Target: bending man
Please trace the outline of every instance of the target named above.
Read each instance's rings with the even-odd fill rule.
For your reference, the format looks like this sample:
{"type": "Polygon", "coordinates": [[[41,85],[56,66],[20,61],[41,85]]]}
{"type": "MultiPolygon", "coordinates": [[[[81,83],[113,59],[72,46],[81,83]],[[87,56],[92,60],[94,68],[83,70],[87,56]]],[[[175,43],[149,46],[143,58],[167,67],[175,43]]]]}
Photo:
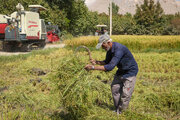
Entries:
{"type": "Polygon", "coordinates": [[[96,70],[109,71],[113,70],[116,65],[118,69],[115,75],[111,85],[111,89],[114,102],[114,104],[117,114],[120,114],[123,110],[127,109],[134,89],[136,78],[136,76],[138,72],[138,66],[132,54],[128,49],[127,47],[121,44],[116,42],[112,42],[112,39],[106,34],[101,36],[100,35],[99,41],[96,47],[97,49],[101,48],[101,47],[107,51],[105,60],[103,61],[91,60],[91,63],[94,65],[86,65],[85,68],[87,70],[96,70]],[[101,65],[99,66],[93,66],[96,64],[101,65]]]}

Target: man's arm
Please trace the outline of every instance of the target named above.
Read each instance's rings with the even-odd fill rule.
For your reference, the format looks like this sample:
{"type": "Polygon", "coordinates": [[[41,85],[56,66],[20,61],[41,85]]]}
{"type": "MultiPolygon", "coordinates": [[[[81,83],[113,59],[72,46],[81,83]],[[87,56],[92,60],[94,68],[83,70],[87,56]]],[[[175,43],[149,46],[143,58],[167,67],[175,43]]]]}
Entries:
{"type": "Polygon", "coordinates": [[[103,61],[92,60],[90,61],[94,66],[96,64],[100,65],[104,65],[107,64],[103,61]]]}
{"type": "Polygon", "coordinates": [[[99,66],[89,65],[89,64],[85,66],[85,69],[88,70],[97,70],[106,71],[105,67],[103,66],[99,66]]]}
{"type": "Polygon", "coordinates": [[[89,64],[85,66],[85,69],[88,70],[97,70],[106,71],[106,70],[103,65],[106,65],[107,64],[103,61],[91,60],[90,63],[91,61],[92,65],[89,65],[89,64]],[[96,65],[101,65],[103,66],[94,66],[94,65],[98,64],[96,65]]]}

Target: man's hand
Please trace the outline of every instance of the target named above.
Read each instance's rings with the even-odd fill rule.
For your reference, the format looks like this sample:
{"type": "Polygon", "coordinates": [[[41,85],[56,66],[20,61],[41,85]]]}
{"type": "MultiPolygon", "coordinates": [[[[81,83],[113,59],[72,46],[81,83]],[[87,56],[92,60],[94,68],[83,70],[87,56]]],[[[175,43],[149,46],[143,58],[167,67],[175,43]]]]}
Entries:
{"type": "Polygon", "coordinates": [[[90,61],[94,66],[96,64],[96,60],[92,60],[94,59],[90,60],[90,61]]]}
{"type": "Polygon", "coordinates": [[[99,66],[89,65],[89,64],[85,66],[84,69],[88,70],[86,71],[93,70],[98,70],[105,71],[107,70],[103,67],[105,66],[99,66]]]}
{"type": "Polygon", "coordinates": [[[89,65],[89,64],[85,66],[85,69],[89,71],[89,70],[93,70],[94,68],[94,66],[93,65],[89,65]]]}

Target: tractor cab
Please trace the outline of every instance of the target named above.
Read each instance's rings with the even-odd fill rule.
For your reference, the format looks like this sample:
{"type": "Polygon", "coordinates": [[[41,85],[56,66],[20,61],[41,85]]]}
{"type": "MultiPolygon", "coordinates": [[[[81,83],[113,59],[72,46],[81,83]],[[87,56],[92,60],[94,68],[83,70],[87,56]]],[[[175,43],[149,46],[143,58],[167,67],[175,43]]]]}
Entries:
{"type": "Polygon", "coordinates": [[[96,25],[97,29],[95,33],[95,36],[106,34],[108,34],[107,29],[107,25],[96,25]]]}

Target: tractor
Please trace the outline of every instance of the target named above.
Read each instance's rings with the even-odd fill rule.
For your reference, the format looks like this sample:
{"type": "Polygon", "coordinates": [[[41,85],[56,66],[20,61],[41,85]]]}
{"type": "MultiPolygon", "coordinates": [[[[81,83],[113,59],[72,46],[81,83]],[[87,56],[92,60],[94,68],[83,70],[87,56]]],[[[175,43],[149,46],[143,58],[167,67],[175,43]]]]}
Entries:
{"type": "Polygon", "coordinates": [[[19,3],[18,4],[16,7],[17,11],[14,12],[9,16],[4,15],[0,14],[0,40],[2,41],[3,45],[3,50],[6,51],[30,51],[36,49],[44,48],[46,44],[45,42],[46,40],[46,35],[47,35],[45,23],[43,19],[40,19],[39,12],[47,9],[39,5],[29,5],[30,11],[25,11],[23,6],[19,3]]]}
{"type": "Polygon", "coordinates": [[[96,36],[104,34],[108,34],[107,30],[106,29],[107,25],[96,25],[97,29],[95,33],[95,37],[96,36]]]}
{"type": "Polygon", "coordinates": [[[59,27],[56,25],[51,25],[50,21],[47,26],[46,24],[47,36],[47,43],[52,43],[60,41],[60,35],[59,37],[60,32],[59,27]]]}

